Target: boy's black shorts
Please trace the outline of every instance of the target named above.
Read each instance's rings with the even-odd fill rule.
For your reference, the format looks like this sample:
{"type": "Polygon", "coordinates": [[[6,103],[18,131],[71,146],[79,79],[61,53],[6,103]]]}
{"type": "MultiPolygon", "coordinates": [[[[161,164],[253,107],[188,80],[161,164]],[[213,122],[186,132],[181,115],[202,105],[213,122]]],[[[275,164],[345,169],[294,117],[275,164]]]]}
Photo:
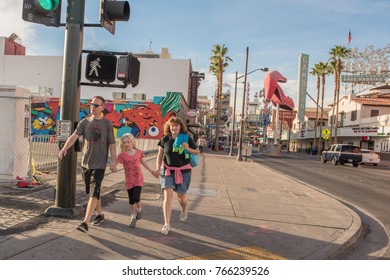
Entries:
{"type": "Polygon", "coordinates": [[[102,181],[104,177],[105,171],[105,169],[89,169],[83,168],[83,174],[82,174],[84,181],[86,189],[86,194],[88,194],[92,197],[97,197],[95,198],[100,199],[100,190],[102,181]]]}

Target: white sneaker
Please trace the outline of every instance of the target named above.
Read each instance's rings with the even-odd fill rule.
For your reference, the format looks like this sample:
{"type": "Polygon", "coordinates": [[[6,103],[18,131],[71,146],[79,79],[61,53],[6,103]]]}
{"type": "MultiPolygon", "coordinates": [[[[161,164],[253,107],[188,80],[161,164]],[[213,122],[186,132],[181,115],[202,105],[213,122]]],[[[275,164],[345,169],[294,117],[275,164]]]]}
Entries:
{"type": "Polygon", "coordinates": [[[143,215],[143,209],[141,208],[137,210],[136,219],[138,220],[142,219],[143,215]]]}
{"type": "Polygon", "coordinates": [[[184,222],[182,223],[186,222],[186,221],[188,217],[188,213],[186,212],[182,212],[180,215],[180,222],[184,222]]]}
{"type": "Polygon", "coordinates": [[[136,224],[137,220],[135,216],[133,216],[132,215],[131,220],[129,227],[131,228],[135,228],[136,226],[136,224]]]}
{"type": "Polygon", "coordinates": [[[165,224],[162,228],[161,233],[163,235],[168,235],[170,229],[170,225],[169,224],[165,224]]]}

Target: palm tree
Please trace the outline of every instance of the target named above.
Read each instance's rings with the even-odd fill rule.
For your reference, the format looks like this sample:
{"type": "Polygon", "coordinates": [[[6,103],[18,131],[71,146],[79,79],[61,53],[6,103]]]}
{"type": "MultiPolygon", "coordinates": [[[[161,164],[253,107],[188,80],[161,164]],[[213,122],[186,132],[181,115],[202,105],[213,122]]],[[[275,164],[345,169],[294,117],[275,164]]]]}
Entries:
{"type": "Polygon", "coordinates": [[[331,56],[330,60],[335,62],[336,66],[334,74],[335,74],[335,102],[333,105],[333,113],[334,111],[334,106],[336,106],[336,101],[337,103],[335,119],[335,128],[334,143],[337,143],[337,131],[338,123],[339,103],[340,83],[340,79],[342,67],[342,63],[341,59],[343,59],[347,58],[351,51],[351,50],[345,47],[340,45],[336,45],[335,47],[331,49],[329,53],[331,56]]]}
{"type": "Polygon", "coordinates": [[[225,44],[221,45],[217,44],[213,46],[212,52],[212,56],[210,57],[210,61],[209,72],[213,73],[217,77],[218,81],[218,85],[216,97],[217,107],[216,131],[215,139],[214,150],[218,151],[219,141],[220,117],[221,106],[220,102],[222,94],[222,78],[224,70],[228,67],[228,63],[233,61],[228,55],[227,57],[228,49],[225,44]]]}
{"type": "Polygon", "coordinates": [[[321,100],[321,107],[320,105],[321,110],[320,117],[320,122],[319,120],[320,125],[319,146],[319,151],[321,151],[323,147],[322,146],[321,134],[322,130],[323,114],[324,101],[325,89],[325,79],[326,75],[333,73],[333,70],[331,66],[327,63],[320,62],[319,64],[318,62],[318,70],[321,75],[322,83],[321,82],[322,87],[321,100]]]}
{"type": "Polygon", "coordinates": [[[316,106],[316,119],[314,128],[315,130],[314,140],[313,144],[313,148],[317,148],[317,133],[318,115],[318,110],[319,104],[318,106],[319,101],[320,91],[321,78],[321,74],[319,70],[318,64],[315,64],[310,73],[312,75],[317,77],[317,87],[316,106]]]}

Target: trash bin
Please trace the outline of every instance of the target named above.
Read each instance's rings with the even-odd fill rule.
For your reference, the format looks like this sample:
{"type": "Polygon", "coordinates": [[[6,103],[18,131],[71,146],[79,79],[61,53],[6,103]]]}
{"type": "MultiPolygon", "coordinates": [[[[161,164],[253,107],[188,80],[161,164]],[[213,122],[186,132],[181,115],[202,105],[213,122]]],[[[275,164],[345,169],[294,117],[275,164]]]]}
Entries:
{"type": "Polygon", "coordinates": [[[317,155],[317,149],[315,148],[314,147],[311,151],[312,156],[313,155],[317,155]]]}

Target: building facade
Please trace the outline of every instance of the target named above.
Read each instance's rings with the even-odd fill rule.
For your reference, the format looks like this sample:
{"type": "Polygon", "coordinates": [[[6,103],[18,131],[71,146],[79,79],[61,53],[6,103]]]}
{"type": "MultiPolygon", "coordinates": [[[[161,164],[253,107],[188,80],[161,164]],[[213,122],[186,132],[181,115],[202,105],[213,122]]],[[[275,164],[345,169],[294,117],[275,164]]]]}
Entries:
{"type": "MultiPolygon", "coordinates": [[[[96,95],[100,95],[107,99],[112,99],[115,92],[124,92],[128,100],[135,94],[144,94],[147,100],[152,100],[154,96],[165,96],[166,92],[181,92],[186,100],[188,96],[190,85],[190,76],[193,71],[190,59],[172,59],[167,54],[168,50],[164,48],[161,53],[156,55],[146,54],[137,54],[141,63],[140,70],[139,83],[136,87],[118,88],[87,86],[81,86],[81,98],[89,99],[96,95]]],[[[5,37],[0,37],[0,71],[0,85],[15,85],[27,88],[45,87],[51,89],[52,97],[60,97],[62,85],[63,56],[33,56],[25,55],[25,48],[19,43],[10,41],[10,39],[5,37]]],[[[85,71],[86,55],[82,57],[81,82],[89,82],[85,77],[85,71]]],[[[115,84],[123,85],[118,81],[114,81],[115,84]]]]}
{"type": "MultiPolygon", "coordinates": [[[[374,150],[376,152],[385,154],[390,153],[390,87],[386,85],[370,89],[366,94],[358,95],[351,93],[341,98],[336,106],[339,106],[338,111],[339,114],[337,128],[334,122],[337,110],[333,106],[328,112],[327,121],[325,126],[321,132],[317,127],[317,136],[320,134],[326,150],[333,141],[337,129],[337,143],[351,144],[356,145],[362,148],[374,150]],[[324,140],[324,130],[331,131],[329,140],[324,140]]],[[[305,150],[307,146],[313,144],[314,137],[313,120],[311,112],[306,112],[306,126],[299,126],[296,119],[294,122],[294,128],[291,137],[290,146],[293,151],[305,150]]]]}

